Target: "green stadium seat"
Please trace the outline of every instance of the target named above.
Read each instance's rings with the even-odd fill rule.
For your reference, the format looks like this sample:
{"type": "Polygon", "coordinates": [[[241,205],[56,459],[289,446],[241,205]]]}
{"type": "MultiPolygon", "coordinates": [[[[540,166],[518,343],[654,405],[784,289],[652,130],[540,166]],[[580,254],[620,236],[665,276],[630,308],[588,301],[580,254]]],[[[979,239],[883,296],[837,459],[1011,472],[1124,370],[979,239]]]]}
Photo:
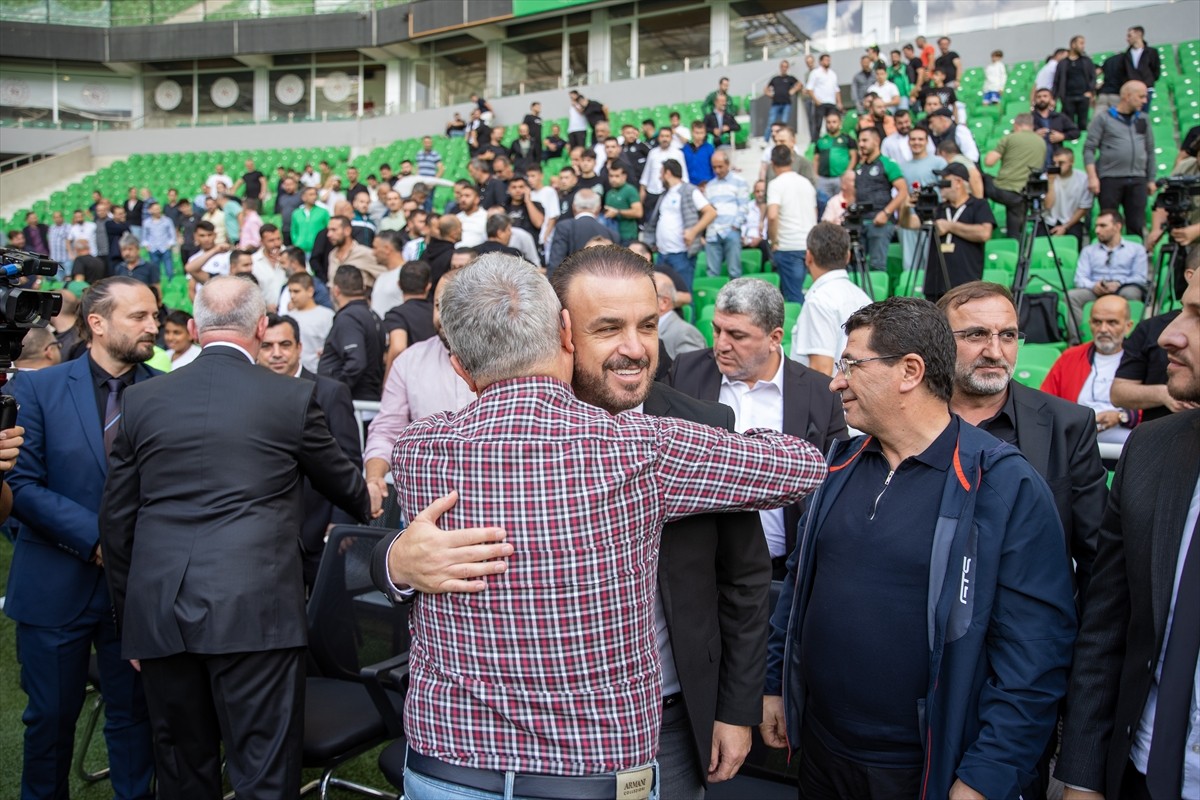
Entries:
{"type": "Polygon", "coordinates": [[[694,279],[692,288],[693,304],[697,310],[698,318],[703,318],[703,312],[706,307],[714,305],[720,289],[730,280],[726,277],[717,277],[701,276],[694,279]]]}
{"type": "Polygon", "coordinates": [[[704,337],[710,348],[713,344],[713,318],[715,310],[715,305],[710,304],[698,309],[695,324],[704,337]]]}
{"type": "Polygon", "coordinates": [[[790,354],[793,329],[794,329],[802,308],[802,304],[794,302],[785,302],[784,307],[785,312],[783,330],[782,347],[785,354],[790,354]]]}

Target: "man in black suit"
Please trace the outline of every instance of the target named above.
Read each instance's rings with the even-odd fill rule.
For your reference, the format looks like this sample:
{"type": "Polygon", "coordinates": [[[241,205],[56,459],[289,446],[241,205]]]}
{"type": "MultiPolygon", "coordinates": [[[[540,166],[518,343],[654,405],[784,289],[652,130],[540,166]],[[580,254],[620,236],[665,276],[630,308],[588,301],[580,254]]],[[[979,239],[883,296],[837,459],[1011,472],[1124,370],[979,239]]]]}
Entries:
{"type": "MultiPolygon", "coordinates": [[[[1118,466],[1101,528],[1095,568],[1075,652],[1056,777],[1068,784],[1063,800],[1196,797],[1199,790],[1194,752],[1187,752],[1196,737],[1194,688],[1200,632],[1200,411],[1193,408],[1138,426],[1127,441],[1118,466]]],[[[1193,273],[1183,299],[1183,311],[1158,338],[1170,357],[1168,388],[1173,398],[1200,403],[1200,273],[1193,273]]]]}
{"type": "Polygon", "coordinates": [[[617,240],[613,231],[597,219],[601,206],[601,196],[591,189],[581,189],[576,192],[572,201],[573,218],[566,219],[560,218],[555,226],[547,268],[548,275],[555,269],[570,255],[583,249],[589,240],[597,236],[607,238],[615,244],[617,240]]]}
{"type": "MultiPolygon", "coordinates": [[[[703,797],[705,784],[727,780],[737,772],[751,745],[750,727],[760,719],[770,575],[770,564],[756,513],[700,514],[664,526],[657,573],[661,606],[658,613],[659,650],[664,672],[663,723],[658,755],[662,798],[703,797]]],[[[571,318],[575,357],[573,385],[578,398],[615,414],[633,409],[732,429],[734,420],[728,408],[689,397],[653,380],[658,357],[656,296],[649,264],[623,248],[590,248],[566,260],[551,282],[571,318]]],[[[442,532],[431,523],[454,503],[446,498],[425,510],[403,534],[380,543],[373,560],[373,574],[380,588],[390,592],[393,580],[421,591],[478,591],[484,584],[477,578],[503,570],[503,559],[512,552],[495,529],[442,532]]]]}
{"type": "MultiPolygon", "coordinates": [[[[1095,560],[1099,526],[1107,498],[1106,476],[1096,441],[1097,425],[1094,410],[1011,381],[1019,345],[1018,314],[1006,287],[978,280],[954,288],[937,302],[954,332],[958,351],[951,411],[966,421],[1017,447],[1050,487],[1064,532],[1064,545],[1073,564],[1077,606],[1082,606],[1095,560]]],[[[1049,765],[1056,743],[1053,736],[1037,766],[1037,783],[1027,788],[1026,797],[1045,797],[1049,781],[1049,765]]]]}
{"type": "MultiPolygon", "coordinates": [[[[339,381],[316,374],[301,366],[302,348],[299,324],[293,317],[267,314],[268,325],[258,355],[258,363],[277,374],[309,380],[316,384],[315,401],[324,414],[331,433],[344,454],[354,463],[362,462],[360,426],[354,415],[353,401],[348,387],[339,381]]],[[[314,487],[306,476],[303,491],[304,510],[300,539],[303,556],[304,580],[307,592],[311,592],[324,548],[327,529],[332,524],[353,524],[353,518],[336,507],[314,487]]]]}
{"type": "MultiPolygon", "coordinates": [[[[839,396],[829,392],[830,378],[786,357],[781,347],[784,319],[784,299],[778,288],[756,278],[741,278],[729,282],[718,294],[713,324],[713,348],[678,355],[668,378],[670,385],[691,396],[732,406],[737,418],[736,429],[742,431],[756,427],[765,427],[803,438],[824,452],[833,440],[847,438],[847,429],[839,396]]],[[[803,503],[797,503],[780,510],[760,512],[776,580],[786,576],[786,559],[795,547],[797,524],[803,511],[803,503]]]]}
{"type": "Polygon", "coordinates": [[[705,116],[704,123],[715,147],[734,144],[733,137],[741,128],[734,115],[727,110],[728,96],[723,93],[717,93],[714,99],[714,109],[705,116]]]}
{"type": "Polygon", "coordinates": [[[973,282],[951,289],[938,303],[956,335],[958,358],[951,410],[968,422],[1017,447],[1048,484],[1052,492],[1065,534],[1068,555],[1074,560],[1077,600],[1084,599],[1095,555],[1099,525],[1107,498],[1106,475],[1096,443],[1096,422],[1093,410],[1011,381],[1018,347],[1018,317],[1008,290],[997,284],[973,282]]]}
{"type": "Polygon", "coordinates": [[[336,271],[331,288],[331,293],[337,309],[318,364],[318,373],[340,381],[349,387],[353,398],[358,400],[377,401],[381,398],[383,379],[383,360],[386,347],[386,339],[381,321],[368,304],[363,273],[357,268],[344,263],[336,271]]]}
{"type": "Polygon", "coordinates": [[[233,790],[242,798],[297,797],[300,786],[303,735],[306,623],[301,551],[297,542],[302,510],[302,476],[358,520],[368,520],[380,504],[371,499],[359,469],[337,446],[315,401],[315,385],[272,374],[253,363],[267,326],[265,302],[255,283],[225,275],[208,282],[188,326],[205,350],[188,368],[158,378],[148,390],[138,383],[126,389],[99,520],[102,549],[125,657],[141,670],[154,735],[159,798],[220,797],[222,738],[233,790]],[[162,466],[181,457],[190,465],[186,476],[162,466]]]}

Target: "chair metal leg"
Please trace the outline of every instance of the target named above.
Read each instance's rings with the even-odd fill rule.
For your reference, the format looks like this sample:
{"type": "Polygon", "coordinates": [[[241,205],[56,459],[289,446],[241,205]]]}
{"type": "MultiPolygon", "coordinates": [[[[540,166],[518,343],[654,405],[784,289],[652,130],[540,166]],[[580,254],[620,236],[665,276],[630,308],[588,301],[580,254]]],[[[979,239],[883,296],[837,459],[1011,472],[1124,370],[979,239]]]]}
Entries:
{"type": "Polygon", "coordinates": [[[106,779],[109,775],[109,767],[93,771],[88,771],[84,764],[93,739],[104,703],[103,698],[94,688],[89,687],[87,694],[93,695],[90,706],[86,711],[86,719],[84,724],[82,741],[76,749],[74,760],[74,770],[77,777],[86,783],[93,783],[106,779]]]}
{"type": "Polygon", "coordinates": [[[334,776],[335,767],[325,770],[321,778],[310,782],[301,788],[301,796],[306,796],[315,790],[319,800],[327,800],[329,788],[334,787],[378,800],[398,800],[399,795],[394,792],[388,792],[340,778],[334,776]]]}

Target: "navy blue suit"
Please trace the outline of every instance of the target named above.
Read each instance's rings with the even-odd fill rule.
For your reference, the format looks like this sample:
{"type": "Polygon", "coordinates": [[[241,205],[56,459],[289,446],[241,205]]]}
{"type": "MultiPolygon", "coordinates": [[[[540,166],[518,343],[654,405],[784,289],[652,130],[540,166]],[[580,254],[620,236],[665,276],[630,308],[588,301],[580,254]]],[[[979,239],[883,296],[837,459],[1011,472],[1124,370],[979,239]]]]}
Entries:
{"type": "MultiPolygon", "coordinates": [[[[150,728],[139,675],[122,659],[109,592],[102,570],[90,561],[99,539],[97,518],[108,468],[89,355],[48,369],[18,374],[4,389],[19,401],[19,424],[26,428],[25,444],[15,467],[7,477],[14,499],[12,516],[20,522],[7,589],[5,611],[17,624],[17,649],[22,668],[21,683],[30,699],[22,721],[26,724],[22,798],[66,798],[76,722],[82,707],[91,647],[97,650],[106,715],[105,731],[114,794],[119,798],[149,797],[154,764],[150,728]]],[[[142,365],[136,366],[135,382],[147,379],[158,373],[142,365]]]]}

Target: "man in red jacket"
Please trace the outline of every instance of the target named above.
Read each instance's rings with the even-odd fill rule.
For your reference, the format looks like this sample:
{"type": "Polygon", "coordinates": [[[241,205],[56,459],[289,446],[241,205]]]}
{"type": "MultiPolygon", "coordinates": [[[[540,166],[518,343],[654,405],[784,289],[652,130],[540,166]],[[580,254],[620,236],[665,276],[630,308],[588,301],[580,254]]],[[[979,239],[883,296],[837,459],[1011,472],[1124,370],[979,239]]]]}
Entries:
{"type": "Polygon", "coordinates": [[[1121,295],[1102,295],[1091,305],[1089,320],[1094,340],[1067,349],[1055,363],[1042,384],[1041,391],[1093,408],[1096,413],[1097,441],[1122,443],[1140,420],[1140,412],[1133,409],[1119,409],[1110,402],[1110,387],[1122,357],[1124,340],[1132,328],[1128,302],[1121,295]]]}

